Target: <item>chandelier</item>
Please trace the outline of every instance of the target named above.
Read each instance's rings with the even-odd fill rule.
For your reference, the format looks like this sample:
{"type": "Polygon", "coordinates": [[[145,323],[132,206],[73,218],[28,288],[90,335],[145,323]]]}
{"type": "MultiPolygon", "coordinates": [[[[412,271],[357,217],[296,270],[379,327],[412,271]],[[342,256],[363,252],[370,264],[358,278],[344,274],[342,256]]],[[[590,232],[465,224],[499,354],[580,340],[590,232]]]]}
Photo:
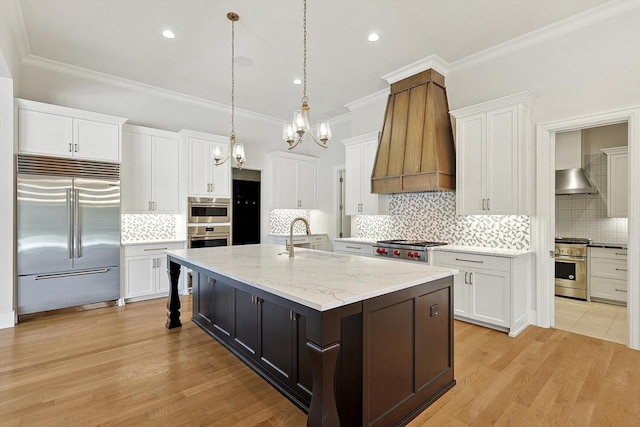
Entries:
{"type": "Polygon", "coordinates": [[[216,166],[223,164],[232,156],[239,169],[242,169],[242,165],[246,160],[244,148],[243,144],[236,142],[234,114],[235,116],[235,26],[234,28],[235,22],[239,20],[239,15],[233,12],[228,12],[227,17],[231,22],[232,34],[231,53],[231,123],[230,150],[226,157],[222,161],[222,151],[219,146],[216,146],[213,153],[213,157],[216,166]]]}
{"type": "MultiPolygon", "coordinates": [[[[304,48],[303,71],[303,90],[302,105],[300,109],[295,111],[293,117],[293,121],[284,124],[283,131],[283,140],[289,144],[289,150],[293,149],[303,141],[304,137],[308,132],[310,128],[309,112],[310,108],[308,102],[308,98],[306,94],[307,84],[307,73],[306,69],[307,61],[307,1],[304,0],[303,29],[303,44],[304,48]]],[[[311,134],[314,141],[323,148],[327,148],[326,142],[331,138],[331,130],[328,122],[318,122],[316,131],[316,135],[311,134]]]]}

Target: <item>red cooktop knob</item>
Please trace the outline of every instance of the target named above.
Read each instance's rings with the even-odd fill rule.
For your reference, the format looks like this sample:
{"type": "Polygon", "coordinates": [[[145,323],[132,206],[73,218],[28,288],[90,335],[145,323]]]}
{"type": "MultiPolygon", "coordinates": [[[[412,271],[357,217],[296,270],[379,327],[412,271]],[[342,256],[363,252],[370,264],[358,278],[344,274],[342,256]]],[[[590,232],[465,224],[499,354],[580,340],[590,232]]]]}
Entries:
{"type": "Polygon", "coordinates": [[[393,255],[398,256],[400,253],[400,251],[398,250],[394,250],[393,253],[393,255]]]}
{"type": "Polygon", "coordinates": [[[381,248],[377,248],[376,250],[376,254],[377,252],[378,254],[382,253],[382,252],[381,248]]]}
{"type": "Polygon", "coordinates": [[[413,257],[413,253],[412,252],[408,252],[407,255],[409,257],[413,257]]]}
{"type": "Polygon", "coordinates": [[[419,252],[414,252],[414,256],[416,259],[420,257],[420,256],[419,252]]]}

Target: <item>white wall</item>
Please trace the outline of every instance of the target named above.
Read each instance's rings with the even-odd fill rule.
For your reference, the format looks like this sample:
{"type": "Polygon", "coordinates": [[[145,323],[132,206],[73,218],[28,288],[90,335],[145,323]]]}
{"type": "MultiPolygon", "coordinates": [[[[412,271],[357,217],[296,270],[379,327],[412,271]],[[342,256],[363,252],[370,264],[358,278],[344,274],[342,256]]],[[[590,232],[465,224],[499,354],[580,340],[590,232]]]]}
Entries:
{"type": "MultiPolygon", "coordinates": [[[[4,6],[0,4],[0,201],[0,222],[6,229],[15,230],[14,201],[15,188],[13,155],[14,151],[13,122],[13,98],[14,84],[19,80],[19,56],[10,31],[9,21],[4,12],[4,6]]],[[[12,327],[15,321],[14,302],[14,277],[15,273],[14,250],[15,232],[4,233],[0,241],[0,328],[12,327]]]]}

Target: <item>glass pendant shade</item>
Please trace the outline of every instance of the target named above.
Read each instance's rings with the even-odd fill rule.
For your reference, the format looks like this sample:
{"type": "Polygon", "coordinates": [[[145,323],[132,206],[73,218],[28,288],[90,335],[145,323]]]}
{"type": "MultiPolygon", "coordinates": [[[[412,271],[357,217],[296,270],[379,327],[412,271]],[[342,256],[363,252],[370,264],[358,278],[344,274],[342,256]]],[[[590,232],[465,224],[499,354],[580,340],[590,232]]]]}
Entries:
{"type": "Polygon", "coordinates": [[[295,133],[296,135],[293,125],[293,123],[284,123],[283,130],[283,140],[289,144],[293,144],[295,139],[295,133]]]}
{"type": "Polygon", "coordinates": [[[324,143],[331,138],[332,135],[330,126],[328,122],[318,122],[317,127],[317,139],[323,142],[324,143]]]}
{"type": "Polygon", "coordinates": [[[219,163],[221,159],[222,161],[223,155],[222,151],[220,147],[220,146],[216,146],[214,149],[213,154],[213,158],[216,163],[219,163]]]}
{"type": "Polygon", "coordinates": [[[309,119],[309,109],[302,109],[294,111],[293,122],[294,130],[298,133],[302,132],[305,133],[309,130],[310,126],[309,119]]]}
{"type": "Polygon", "coordinates": [[[233,147],[233,156],[237,164],[241,165],[241,164],[245,162],[246,158],[245,157],[245,152],[244,147],[242,143],[236,143],[233,147]]]}

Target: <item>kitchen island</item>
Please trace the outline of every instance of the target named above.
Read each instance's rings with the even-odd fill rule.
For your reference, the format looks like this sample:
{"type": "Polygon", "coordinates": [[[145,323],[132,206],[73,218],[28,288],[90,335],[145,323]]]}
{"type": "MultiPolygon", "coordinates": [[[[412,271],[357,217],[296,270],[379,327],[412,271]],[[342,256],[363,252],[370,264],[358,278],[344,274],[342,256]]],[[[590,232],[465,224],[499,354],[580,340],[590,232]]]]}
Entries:
{"type": "Polygon", "coordinates": [[[452,277],[456,270],[413,263],[338,254],[297,248],[295,258],[289,258],[282,245],[245,245],[168,251],[168,260],[171,288],[168,304],[168,328],[180,327],[178,280],[181,265],[193,271],[193,321],[238,357],[307,414],[309,426],[404,425],[454,385],[453,354],[452,277]]]}

